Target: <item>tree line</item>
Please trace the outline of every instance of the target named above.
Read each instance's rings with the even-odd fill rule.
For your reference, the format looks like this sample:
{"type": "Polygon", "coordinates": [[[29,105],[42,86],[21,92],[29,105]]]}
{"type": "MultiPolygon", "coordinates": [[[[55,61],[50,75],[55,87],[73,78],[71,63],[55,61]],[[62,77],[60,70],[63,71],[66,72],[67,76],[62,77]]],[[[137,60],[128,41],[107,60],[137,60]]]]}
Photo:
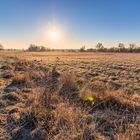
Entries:
{"type": "Polygon", "coordinates": [[[135,44],[129,44],[129,47],[124,47],[126,46],[122,43],[119,43],[118,47],[112,47],[108,48],[104,47],[102,43],[98,43],[95,47],[96,48],[90,48],[86,49],[85,46],[82,47],[78,50],[81,52],[124,52],[128,53],[126,52],[135,53],[140,53],[140,47],[135,44]]]}
{"type": "MultiPolygon", "coordinates": [[[[35,52],[39,52],[54,51],[60,51],[75,52],[116,52],[120,53],[118,52],[135,53],[140,53],[140,47],[135,44],[129,44],[129,47],[124,47],[126,46],[122,43],[118,43],[120,44],[116,47],[112,47],[108,48],[104,47],[102,43],[98,43],[94,48],[88,48],[87,50],[85,46],[83,46],[79,49],[51,49],[44,46],[34,45],[36,44],[30,44],[27,50],[25,51],[35,52]]],[[[4,48],[2,44],[0,44],[0,50],[4,50],[4,48]]]]}
{"type": "Polygon", "coordinates": [[[28,48],[27,51],[37,52],[52,51],[60,51],[75,52],[116,52],[120,53],[118,52],[135,53],[140,53],[140,47],[135,44],[129,44],[129,47],[124,47],[126,46],[122,43],[118,43],[120,44],[116,47],[112,47],[108,48],[104,47],[102,43],[98,43],[94,48],[88,48],[87,50],[85,46],[83,46],[79,49],[53,49],[47,48],[43,46],[39,46],[31,44],[28,48]]]}

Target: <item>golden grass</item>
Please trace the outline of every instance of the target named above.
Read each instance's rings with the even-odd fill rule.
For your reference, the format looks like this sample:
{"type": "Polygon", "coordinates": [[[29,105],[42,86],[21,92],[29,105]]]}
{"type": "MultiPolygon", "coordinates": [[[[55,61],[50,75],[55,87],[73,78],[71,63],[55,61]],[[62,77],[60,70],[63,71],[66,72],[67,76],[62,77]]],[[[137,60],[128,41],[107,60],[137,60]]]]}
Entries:
{"type": "Polygon", "coordinates": [[[124,84],[131,85],[133,88],[133,83],[138,88],[139,76],[138,78],[139,71],[135,71],[135,69],[140,63],[138,54],[135,55],[131,54],[108,54],[82,53],[39,53],[7,52],[7,54],[3,54],[3,59],[10,59],[6,63],[0,60],[2,65],[10,65],[11,69],[4,70],[4,68],[0,68],[0,74],[2,81],[0,96],[0,112],[1,110],[0,119],[0,139],[5,139],[20,140],[24,139],[31,140],[44,140],[48,139],[55,140],[95,140],[93,139],[102,140],[107,140],[111,139],[120,140],[136,140],[140,138],[140,115],[139,90],[128,87],[128,89],[136,92],[126,92],[124,84]],[[15,74],[13,76],[8,79],[4,79],[3,75],[7,71],[15,74]],[[17,91],[5,90],[7,87],[11,89],[11,86],[17,88],[17,91]],[[94,104],[90,104],[89,97],[94,97],[94,104]],[[59,61],[56,62],[56,57],[60,57],[59,61]],[[122,88],[117,89],[120,83],[122,88]],[[23,57],[27,60],[22,60],[21,57],[23,57]],[[124,58],[122,62],[121,56],[124,58]]]}

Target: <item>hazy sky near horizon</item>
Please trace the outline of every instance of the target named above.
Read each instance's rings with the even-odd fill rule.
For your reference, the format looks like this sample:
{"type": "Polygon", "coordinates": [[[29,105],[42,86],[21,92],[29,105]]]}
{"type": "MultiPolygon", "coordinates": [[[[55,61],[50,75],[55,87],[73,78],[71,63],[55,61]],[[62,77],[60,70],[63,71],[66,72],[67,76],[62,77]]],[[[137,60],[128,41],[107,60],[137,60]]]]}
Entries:
{"type": "Polygon", "coordinates": [[[27,48],[31,43],[33,44],[44,45],[51,48],[78,48],[84,45],[88,47],[94,47],[96,43],[101,42],[106,45],[115,45],[120,42],[128,43],[135,43],[140,44],[140,0],[0,0],[0,43],[4,45],[6,49],[7,48],[27,48]],[[49,31],[55,26],[55,31],[49,31]],[[53,36],[52,41],[49,36],[53,36]]]}

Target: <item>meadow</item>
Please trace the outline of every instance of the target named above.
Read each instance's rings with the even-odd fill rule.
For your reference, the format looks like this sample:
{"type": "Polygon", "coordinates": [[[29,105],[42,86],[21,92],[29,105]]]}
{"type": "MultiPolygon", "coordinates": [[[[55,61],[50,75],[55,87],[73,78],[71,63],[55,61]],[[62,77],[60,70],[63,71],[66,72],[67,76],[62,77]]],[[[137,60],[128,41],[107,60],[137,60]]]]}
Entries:
{"type": "Polygon", "coordinates": [[[37,52],[7,51],[0,51],[0,139],[3,140],[7,139],[16,140],[85,140],[140,140],[140,54],[126,53],[113,53],[69,52],[37,52]]]}

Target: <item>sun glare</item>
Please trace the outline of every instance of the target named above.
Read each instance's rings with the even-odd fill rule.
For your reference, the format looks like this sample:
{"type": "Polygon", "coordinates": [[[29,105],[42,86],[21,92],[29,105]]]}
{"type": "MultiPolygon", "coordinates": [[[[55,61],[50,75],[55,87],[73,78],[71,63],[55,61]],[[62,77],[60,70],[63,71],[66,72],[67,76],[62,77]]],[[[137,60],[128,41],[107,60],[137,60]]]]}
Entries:
{"type": "Polygon", "coordinates": [[[53,27],[52,27],[48,29],[47,33],[47,37],[50,41],[56,43],[54,42],[59,42],[62,38],[62,32],[59,28],[53,27]]]}
{"type": "Polygon", "coordinates": [[[60,38],[60,33],[58,31],[54,30],[53,30],[51,31],[50,32],[50,39],[53,41],[58,41],[60,38]]]}

